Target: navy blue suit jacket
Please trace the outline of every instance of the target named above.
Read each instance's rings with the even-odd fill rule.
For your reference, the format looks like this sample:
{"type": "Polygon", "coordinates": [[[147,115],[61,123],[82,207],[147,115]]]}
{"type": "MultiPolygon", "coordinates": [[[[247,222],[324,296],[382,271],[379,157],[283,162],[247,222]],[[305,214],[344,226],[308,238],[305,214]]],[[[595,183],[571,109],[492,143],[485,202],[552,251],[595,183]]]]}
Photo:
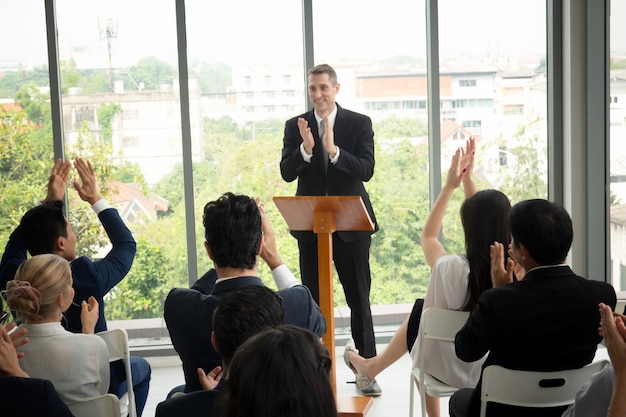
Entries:
{"type": "MultiPolygon", "coordinates": [[[[201,368],[208,372],[217,366],[221,365],[221,357],[213,348],[211,343],[212,323],[213,313],[220,299],[228,292],[252,285],[264,285],[260,278],[252,276],[243,276],[225,280],[214,285],[211,293],[205,294],[195,289],[177,288],[171,290],[166,298],[164,308],[164,317],[173,346],[181,358],[186,382],[185,392],[197,391],[202,389],[197,376],[197,368],[201,368]]],[[[283,298],[284,314],[284,323],[298,326],[309,330],[321,337],[326,332],[326,322],[318,306],[313,299],[307,287],[300,285],[276,292],[283,298]]]]}
{"type": "MultiPolygon", "coordinates": [[[[515,370],[551,371],[581,368],[592,361],[601,338],[598,333],[600,319],[598,304],[602,302],[614,309],[616,304],[616,295],[612,286],[603,282],[588,280],[575,274],[567,265],[535,269],[527,273],[523,280],[485,291],[480,297],[476,308],[464,326],[456,335],[455,344],[457,356],[464,361],[475,361],[489,354],[482,368],[494,364],[515,370]]],[[[468,416],[479,416],[481,380],[473,393],[468,416]]],[[[492,415],[529,415],[528,411],[495,405],[492,415]]],[[[564,408],[536,410],[531,414],[560,416],[564,408]]]]}
{"type": "Polygon", "coordinates": [[[213,390],[207,391],[198,391],[192,392],[179,396],[165,400],[157,405],[155,417],[177,417],[181,416],[190,417],[210,417],[219,415],[216,407],[221,397],[222,393],[227,390],[227,383],[223,377],[218,384],[213,390]]]}
{"type": "Polygon", "coordinates": [[[60,398],[52,383],[48,380],[35,378],[7,377],[2,377],[0,380],[0,398],[3,399],[1,407],[3,416],[27,416],[50,417],[74,417],[67,406],[60,398]]]}
{"type": "MultiPolygon", "coordinates": [[[[68,331],[82,333],[82,324],[80,319],[81,305],[82,301],[94,296],[100,305],[99,316],[95,329],[95,333],[107,330],[104,311],[105,307],[103,297],[126,276],[130,269],[136,252],[136,243],[130,231],[125,225],[116,209],[110,208],[101,211],[98,216],[112,244],[112,249],[102,260],[93,261],[84,256],[79,257],[70,262],[75,293],[74,302],[64,315],[66,320],[61,321],[68,331]]],[[[13,279],[18,267],[27,257],[27,253],[19,227],[11,234],[0,263],[0,289],[5,290],[7,281],[13,279]]]]}
{"type": "MultiPolygon", "coordinates": [[[[369,196],[363,183],[369,181],[373,175],[375,162],[374,153],[374,135],[371,119],[365,115],[344,109],[337,104],[337,113],[333,129],[336,146],[340,147],[340,155],[336,164],[328,163],[327,173],[321,150],[323,145],[319,137],[317,123],[313,110],[288,120],[285,125],[280,171],[284,180],[288,182],[298,179],[296,196],[361,196],[368,213],[378,231],[378,226],[369,196]],[[311,162],[305,162],[300,152],[302,140],[297,123],[299,117],[307,120],[315,141],[311,162]]],[[[336,231],[337,236],[344,242],[352,242],[369,236],[374,232],[368,231],[336,231]]],[[[312,242],[315,237],[313,232],[296,231],[291,233],[298,239],[305,239],[312,242]]]]}

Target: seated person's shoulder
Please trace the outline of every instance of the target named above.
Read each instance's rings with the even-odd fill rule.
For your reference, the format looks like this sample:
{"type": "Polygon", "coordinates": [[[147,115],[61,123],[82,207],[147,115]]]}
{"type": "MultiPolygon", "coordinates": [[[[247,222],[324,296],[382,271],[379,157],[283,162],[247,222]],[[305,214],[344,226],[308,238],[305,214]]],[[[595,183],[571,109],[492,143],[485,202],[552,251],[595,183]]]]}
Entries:
{"type": "Polygon", "coordinates": [[[182,415],[191,417],[196,416],[210,416],[214,415],[213,408],[221,391],[217,390],[209,391],[197,391],[178,396],[165,400],[157,405],[155,417],[183,416],[182,415]]]}
{"type": "Polygon", "coordinates": [[[197,307],[205,302],[210,296],[203,294],[195,289],[183,288],[172,288],[166,297],[164,305],[164,311],[166,315],[169,312],[181,309],[188,311],[197,307]]]}

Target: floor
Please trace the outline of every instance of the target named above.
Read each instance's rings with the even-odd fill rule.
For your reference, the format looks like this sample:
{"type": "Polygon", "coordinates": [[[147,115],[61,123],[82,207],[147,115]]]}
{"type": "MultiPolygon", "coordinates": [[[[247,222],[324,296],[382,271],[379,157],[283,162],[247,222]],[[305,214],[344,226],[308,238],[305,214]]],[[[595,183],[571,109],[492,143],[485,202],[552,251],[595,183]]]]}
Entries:
{"type": "MultiPolygon", "coordinates": [[[[380,397],[374,398],[372,407],[366,417],[409,416],[409,376],[412,363],[408,353],[384,372],[376,378],[384,393],[380,397]]],[[[171,388],[185,382],[178,357],[151,357],[147,358],[152,367],[152,376],[150,392],[147,404],[143,414],[144,417],[153,417],[158,403],[164,399],[171,388]]],[[[336,372],[337,390],[338,396],[357,396],[358,392],[355,385],[346,382],[354,380],[354,376],[348,367],[342,361],[343,345],[337,347],[336,352],[337,363],[336,372]]],[[[441,416],[448,416],[448,403],[445,397],[441,402],[441,416]]],[[[414,417],[420,416],[419,397],[416,390],[416,400],[414,417]]],[[[384,349],[385,345],[377,345],[378,352],[384,349]]]]}

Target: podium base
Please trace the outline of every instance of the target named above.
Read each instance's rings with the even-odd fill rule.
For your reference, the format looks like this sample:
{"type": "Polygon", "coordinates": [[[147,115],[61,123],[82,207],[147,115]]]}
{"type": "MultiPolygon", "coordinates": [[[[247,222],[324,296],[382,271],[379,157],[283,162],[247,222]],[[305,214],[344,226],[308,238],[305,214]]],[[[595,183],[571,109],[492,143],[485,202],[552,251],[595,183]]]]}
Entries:
{"type": "Polygon", "coordinates": [[[365,416],[372,406],[373,402],[373,398],[364,396],[358,396],[354,397],[338,397],[337,399],[338,417],[361,417],[365,416]]]}

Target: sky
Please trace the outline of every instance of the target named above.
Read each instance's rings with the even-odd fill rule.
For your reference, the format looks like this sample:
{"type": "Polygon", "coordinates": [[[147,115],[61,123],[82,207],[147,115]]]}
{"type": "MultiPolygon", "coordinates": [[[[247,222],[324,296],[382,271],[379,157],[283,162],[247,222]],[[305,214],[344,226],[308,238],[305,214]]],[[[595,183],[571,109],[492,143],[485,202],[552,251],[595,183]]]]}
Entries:
{"type": "MultiPolygon", "coordinates": [[[[214,62],[221,61],[235,64],[256,63],[297,63],[302,61],[301,18],[300,2],[292,0],[231,0],[223,2],[209,2],[205,0],[187,0],[188,53],[190,57],[214,62]]],[[[111,18],[117,31],[111,42],[115,67],[133,65],[139,57],[154,56],[174,64],[177,54],[174,0],[109,0],[105,1],[57,0],[56,10],[59,33],[59,51],[61,59],[73,56],[88,66],[108,67],[107,41],[99,35],[99,18],[111,18]]],[[[327,61],[370,58],[378,59],[398,55],[425,57],[425,7],[422,0],[314,0],[314,25],[316,57],[327,61]]],[[[440,47],[442,56],[459,56],[514,53],[520,55],[545,54],[544,0],[524,0],[513,13],[510,1],[492,0],[441,0],[439,8],[440,18],[440,47]]],[[[40,65],[47,63],[45,33],[44,0],[1,0],[0,5],[0,24],[4,32],[15,36],[0,36],[0,66],[18,62],[25,66],[40,65]]],[[[624,10],[626,2],[614,0],[624,10]]]]}

